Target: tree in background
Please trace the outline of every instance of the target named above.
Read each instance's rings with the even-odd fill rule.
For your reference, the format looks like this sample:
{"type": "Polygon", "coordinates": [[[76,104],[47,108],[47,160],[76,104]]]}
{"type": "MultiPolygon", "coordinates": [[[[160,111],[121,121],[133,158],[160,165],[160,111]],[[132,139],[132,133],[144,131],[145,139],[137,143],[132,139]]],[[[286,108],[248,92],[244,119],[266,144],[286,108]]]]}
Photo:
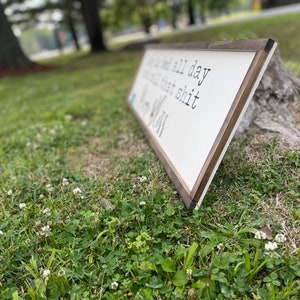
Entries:
{"type": "Polygon", "coordinates": [[[80,0],[81,4],[82,13],[87,32],[88,34],[91,47],[91,52],[93,53],[106,51],[107,49],[104,41],[103,28],[102,23],[100,17],[100,11],[99,0],[80,0]]]}
{"type": "Polygon", "coordinates": [[[64,19],[70,31],[76,50],[79,51],[80,49],[80,45],[78,39],[78,35],[76,29],[76,21],[78,18],[78,16],[76,8],[76,2],[73,0],[64,0],[64,11],[63,9],[64,19]]]}
{"type": "Polygon", "coordinates": [[[194,25],[195,23],[195,15],[194,17],[195,9],[195,5],[194,0],[187,0],[187,10],[188,16],[189,22],[188,20],[188,25],[194,25]]]}
{"type": "Polygon", "coordinates": [[[148,34],[150,33],[150,29],[153,24],[161,19],[165,19],[170,18],[171,12],[168,6],[166,1],[150,0],[115,0],[112,5],[108,6],[103,15],[105,19],[105,24],[110,27],[115,29],[119,28],[123,28],[127,26],[135,25],[142,26],[143,30],[148,34]]]}
{"type": "Polygon", "coordinates": [[[166,3],[169,8],[171,11],[171,24],[173,29],[176,29],[177,27],[177,19],[179,14],[181,10],[181,1],[179,0],[167,0],[166,3]]]}
{"type": "Polygon", "coordinates": [[[5,65],[9,67],[16,67],[20,65],[24,66],[29,66],[34,65],[23,52],[18,41],[14,35],[7,17],[4,13],[5,6],[10,12],[10,18],[12,23],[23,29],[33,27],[43,22],[48,24],[52,24],[54,36],[57,43],[57,48],[62,48],[59,27],[62,25],[68,27],[74,42],[76,49],[80,48],[76,31],[76,22],[84,20],[87,32],[89,37],[92,53],[106,51],[103,35],[103,30],[100,18],[99,9],[99,0],[65,0],[61,1],[51,0],[45,0],[34,6],[29,5],[29,1],[23,0],[6,0],[0,7],[1,12],[0,16],[1,20],[0,27],[0,53],[2,62],[1,67],[5,65]]]}
{"type": "Polygon", "coordinates": [[[186,0],[186,5],[188,17],[188,25],[193,25],[197,22],[196,21],[195,15],[199,8],[199,14],[201,22],[205,24],[207,16],[208,11],[216,14],[225,13],[223,12],[228,13],[230,9],[231,8],[235,5],[239,4],[240,0],[186,0]]]}
{"type": "Polygon", "coordinates": [[[24,69],[33,67],[35,65],[24,53],[20,45],[18,40],[14,34],[12,30],[11,25],[8,20],[5,14],[3,5],[0,1],[0,70],[15,69],[24,69]]]}
{"type": "Polygon", "coordinates": [[[32,28],[42,24],[48,28],[53,30],[54,41],[56,41],[56,45],[58,49],[62,49],[63,45],[60,39],[61,29],[70,32],[75,47],[78,51],[80,47],[78,40],[78,36],[76,30],[76,23],[82,22],[82,16],[79,2],[75,0],[64,0],[60,1],[50,0],[45,0],[33,6],[25,0],[22,0],[23,5],[20,5],[20,0],[8,0],[5,4],[11,12],[10,15],[10,21],[22,29],[32,28]]]}

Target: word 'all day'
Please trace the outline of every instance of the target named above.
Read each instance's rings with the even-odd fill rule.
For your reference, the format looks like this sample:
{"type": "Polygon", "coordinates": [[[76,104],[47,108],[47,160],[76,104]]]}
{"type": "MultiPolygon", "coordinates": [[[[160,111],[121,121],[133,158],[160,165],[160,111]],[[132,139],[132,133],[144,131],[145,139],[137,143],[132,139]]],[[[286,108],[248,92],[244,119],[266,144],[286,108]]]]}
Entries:
{"type": "MultiPolygon", "coordinates": [[[[164,58],[163,59],[159,58],[155,58],[151,57],[149,60],[148,65],[151,68],[157,69],[161,69],[165,71],[168,71],[181,75],[187,74],[186,75],[191,78],[196,79],[199,87],[203,82],[206,77],[211,70],[210,68],[202,66],[198,60],[194,60],[190,67],[187,59],[182,59],[164,58]]],[[[159,77],[160,73],[154,73],[154,82],[159,81],[159,77]]]]}
{"type": "Polygon", "coordinates": [[[157,64],[157,60],[155,64],[148,65],[149,69],[146,69],[143,75],[144,78],[159,88],[165,93],[172,96],[180,102],[193,109],[197,108],[197,103],[199,99],[199,92],[198,88],[203,84],[203,82],[211,70],[210,68],[203,67],[199,65],[197,59],[188,69],[187,66],[187,60],[180,59],[179,61],[175,61],[173,69],[170,66],[173,59],[168,60],[170,61],[162,60],[161,65],[157,64]],[[177,85],[176,79],[171,75],[167,71],[175,72],[183,76],[185,68],[189,71],[186,74],[188,77],[197,79],[198,81],[196,87],[192,87],[192,88],[187,85],[177,85]]]}

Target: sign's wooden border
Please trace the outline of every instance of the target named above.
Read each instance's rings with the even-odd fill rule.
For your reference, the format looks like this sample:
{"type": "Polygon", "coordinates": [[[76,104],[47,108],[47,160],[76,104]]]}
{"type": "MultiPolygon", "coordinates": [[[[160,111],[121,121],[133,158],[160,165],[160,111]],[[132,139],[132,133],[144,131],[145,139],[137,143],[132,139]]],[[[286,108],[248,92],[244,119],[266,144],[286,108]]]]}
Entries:
{"type": "Polygon", "coordinates": [[[276,42],[270,39],[258,39],[255,40],[221,41],[213,42],[207,42],[180,44],[158,44],[146,46],[147,48],[154,49],[173,49],[211,51],[255,52],[255,56],[241,85],[219,133],[213,145],[202,169],[199,174],[196,182],[194,186],[191,190],[186,186],[164,151],[152,135],[147,126],[141,119],[136,111],[129,106],[143,130],[150,144],[156,153],[182,198],[187,208],[191,210],[199,207],[214,175],[232,138],[242,116],[257,87],[262,76],[276,47],[276,42]]]}

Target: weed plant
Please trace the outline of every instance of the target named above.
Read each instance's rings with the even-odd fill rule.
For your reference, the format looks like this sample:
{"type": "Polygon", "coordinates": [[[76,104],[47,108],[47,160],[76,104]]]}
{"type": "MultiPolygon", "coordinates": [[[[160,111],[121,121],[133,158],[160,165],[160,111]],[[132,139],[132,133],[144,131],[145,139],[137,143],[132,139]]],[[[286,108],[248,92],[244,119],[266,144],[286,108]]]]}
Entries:
{"type": "MultiPolygon", "coordinates": [[[[228,150],[199,211],[188,212],[161,165],[145,140],[136,122],[126,106],[125,101],[142,53],[122,51],[95,56],[65,56],[59,69],[52,72],[12,78],[3,78],[0,82],[0,142],[0,299],[218,299],[300,299],[299,227],[300,219],[299,151],[284,146],[280,140],[257,135],[235,138],[228,150]]],[[[298,53],[288,50],[290,65],[295,67],[298,53]]],[[[284,48],[300,39],[291,35],[280,47],[284,48]]],[[[266,21],[266,31],[271,25],[266,21]]]]}

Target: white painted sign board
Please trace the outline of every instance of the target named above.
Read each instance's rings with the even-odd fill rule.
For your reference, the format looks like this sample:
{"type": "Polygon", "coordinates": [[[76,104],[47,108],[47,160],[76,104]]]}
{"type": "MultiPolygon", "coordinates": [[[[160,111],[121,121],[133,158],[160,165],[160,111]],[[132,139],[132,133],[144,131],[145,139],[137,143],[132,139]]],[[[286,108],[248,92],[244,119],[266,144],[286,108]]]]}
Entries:
{"type": "Polygon", "coordinates": [[[184,201],[188,209],[199,208],[211,181],[225,152],[239,122],[259,82],[276,47],[276,43],[269,39],[173,45],[159,45],[151,46],[146,49],[127,101],[137,119],[184,201]]]}

